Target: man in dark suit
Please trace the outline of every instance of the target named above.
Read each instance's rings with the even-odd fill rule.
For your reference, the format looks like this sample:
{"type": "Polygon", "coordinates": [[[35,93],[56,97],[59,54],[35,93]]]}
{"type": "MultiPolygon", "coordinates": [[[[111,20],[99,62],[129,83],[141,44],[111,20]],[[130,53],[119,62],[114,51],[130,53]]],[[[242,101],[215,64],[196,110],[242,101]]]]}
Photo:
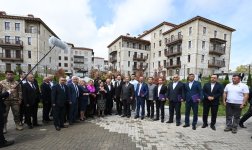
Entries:
{"type": "Polygon", "coordinates": [[[218,82],[217,81],[218,78],[217,75],[213,74],[214,75],[211,75],[210,83],[206,83],[203,87],[203,93],[204,97],[203,102],[203,123],[202,128],[206,128],[208,125],[208,116],[210,108],[211,108],[211,122],[210,127],[214,130],[216,130],[215,126],[217,115],[219,103],[219,100],[221,96],[223,93],[223,89],[222,85],[218,82]]]}
{"type": "Polygon", "coordinates": [[[66,128],[66,126],[64,126],[65,104],[68,103],[69,103],[69,95],[68,86],[66,86],[66,79],[64,77],[60,77],[59,80],[59,84],[54,85],[52,88],[52,92],[51,96],[53,112],[54,124],[57,131],[60,131],[62,127],[63,128],[66,128]]]}
{"type": "Polygon", "coordinates": [[[4,136],[3,132],[4,126],[4,114],[6,109],[4,108],[6,107],[4,103],[4,98],[10,97],[9,96],[12,91],[13,90],[10,90],[6,92],[3,92],[2,94],[2,86],[0,83],[0,148],[6,147],[11,145],[14,144],[14,141],[12,140],[7,141],[4,136]]]}
{"type": "Polygon", "coordinates": [[[250,87],[249,92],[249,98],[248,98],[250,105],[249,109],[247,111],[242,117],[239,122],[239,126],[242,128],[246,128],[246,126],[244,126],[244,122],[249,119],[252,115],[252,87],[250,87]]]}
{"type": "Polygon", "coordinates": [[[139,118],[140,107],[141,105],[141,118],[143,121],[145,114],[145,100],[147,96],[149,91],[148,89],[148,85],[145,83],[144,82],[144,78],[145,77],[141,76],[139,78],[139,84],[138,82],[137,87],[135,93],[137,101],[137,109],[135,119],[138,118],[139,118]]]}
{"type": "MultiPolygon", "coordinates": [[[[23,97],[22,97],[20,106],[19,117],[20,121],[20,125],[23,125],[24,122],[22,122],[26,120],[24,120],[25,114],[25,107],[23,97]]],[[[16,80],[19,82],[20,82],[21,87],[22,91],[23,94],[23,85],[27,82],[26,79],[22,79],[27,75],[23,72],[21,75],[20,79],[16,80]]]]}
{"type": "Polygon", "coordinates": [[[167,93],[167,97],[169,101],[169,120],[165,123],[173,123],[174,113],[174,109],[176,112],[176,126],[179,126],[181,123],[181,103],[185,98],[185,94],[184,85],[180,80],[179,82],[179,78],[178,74],[175,74],[173,77],[173,82],[170,82],[168,86],[167,93]]]}
{"type": "Polygon", "coordinates": [[[114,96],[116,104],[117,113],[115,114],[118,115],[116,114],[121,115],[122,113],[122,102],[120,101],[121,97],[121,91],[123,83],[122,79],[121,81],[121,77],[119,74],[117,77],[117,81],[115,83],[115,87],[114,91],[115,89],[115,94],[114,96]]]}
{"type": "Polygon", "coordinates": [[[38,122],[37,121],[37,110],[38,106],[37,106],[39,101],[40,95],[39,87],[38,86],[34,81],[34,76],[31,74],[30,73],[27,77],[27,81],[23,86],[23,94],[24,104],[26,108],[26,115],[25,115],[27,126],[28,124],[29,129],[31,129],[35,126],[39,126],[38,122]],[[32,121],[31,123],[31,119],[32,117],[32,121]]]}
{"type": "Polygon", "coordinates": [[[161,78],[158,79],[158,84],[155,88],[154,91],[154,95],[156,103],[156,118],[153,120],[155,121],[159,120],[160,109],[161,111],[161,121],[163,124],[164,120],[164,114],[165,116],[164,107],[166,99],[167,87],[168,86],[164,85],[164,80],[161,78]]]}
{"type": "Polygon", "coordinates": [[[112,84],[110,79],[107,79],[106,81],[105,88],[106,92],[107,90],[106,97],[106,111],[105,113],[109,115],[112,115],[113,102],[114,92],[114,88],[112,84]]]}
{"type": "Polygon", "coordinates": [[[121,116],[123,117],[127,116],[129,119],[131,115],[130,106],[131,102],[132,103],[134,96],[134,88],[133,84],[129,83],[129,78],[127,75],[125,78],[125,82],[123,86],[122,84],[121,95],[121,99],[123,103],[124,109],[124,114],[121,116]]]}
{"type": "Polygon", "coordinates": [[[45,77],[43,83],[41,85],[41,93],[43,105],[43,122],[48,123],[46,122],[51,121],[49,117],[49,115],[51,108],[51,86],[49,80],[49,78],[47,77],[45,77]]]}
{"type": "Polygon", "coordinates": [[[185,125],[182,127],[189,127],[190,125],[190,120],[189,120],[191,108],[192,108],[193,112],[193,116],[192,129],[195,130],[196,130],[196,127],[198,119],[198,105],[203,96],[202,93],[201,83],[197,81],[193,80],[195,79],[195,75],[193,74],[189,74],[188,79],[189,83],[188,81],[185,85],[186,101],[185,119],[185,125]]]}
{"type": "Polygon", "coordinates": [[[77,115],[78,111],[78,99],[79,95],[78,80],[79,80],[78,77],[74,76],[72,78],[72,82],[68,84],[69,93],[70,103],[69,121],[70,126],[71,124],[76,122],[77,115]]]}

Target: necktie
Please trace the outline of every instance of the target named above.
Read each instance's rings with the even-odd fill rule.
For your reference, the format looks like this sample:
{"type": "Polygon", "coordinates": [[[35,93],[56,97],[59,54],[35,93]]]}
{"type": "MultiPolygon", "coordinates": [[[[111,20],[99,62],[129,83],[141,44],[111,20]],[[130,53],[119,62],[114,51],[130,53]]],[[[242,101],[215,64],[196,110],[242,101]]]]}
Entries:
{"type": "Polygon", "coordinates": [[[76,93],[77,98],[79,94],[77,85],[74,84],[76,93]]]}
{"type": "Polygon", "coordinates": [[[65,92],[65,89],[63,85],[61,85],[62,90],[65,92]]]}

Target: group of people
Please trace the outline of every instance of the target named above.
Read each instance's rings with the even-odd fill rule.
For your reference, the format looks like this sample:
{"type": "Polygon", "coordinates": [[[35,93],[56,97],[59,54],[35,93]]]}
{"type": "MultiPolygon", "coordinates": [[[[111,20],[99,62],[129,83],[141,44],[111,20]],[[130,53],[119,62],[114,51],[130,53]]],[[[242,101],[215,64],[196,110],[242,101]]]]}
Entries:
{"type": "Polygon", "coordinates": [[[196,130],[198,119],[198,112],[199,102],[203,101],[203,123],[202,128],[208,127],[208,115],[211,108],[211,120],[210,125],[211,129],[216,130],[215,124],[217,116],[220,97],[223,96],[223,102],[226,107],[226,127],[223,131],[230,131],[237,134],[237,126],[245,128],[244,123],[252,114],[252,92],[250,88],[250,92],[248,86],[240,82],[242,78],[238,75],[233,75],[232,80],[225,88],[218,81],[218,76],[213,74],[209,83],[204,84],[203,89],[200,82],[195,80],[195,74],[188,74],[188,82],[184,83],[180,81],[179,75],[175,74],[167,86],[164,79],[160,77],[156,84],[153,77],[147,78],[147,84],[145,78],[141,75],[137,82],[135,75],[127,76],[123,78],[119,75],[116,77],[113,76],[103,81],[98,78],[95,80],[90,80],[88,83],[74,76],[68,82],[65,77],[60,77],[58,83],[52,80],[52,76],[43,78],[43,82],[40,87],[32,74],[24,75],[24,73],[18,81],[14,81],[14,73],[11,71],[6,71],[6,79],[0,82],[0,108],[0,147],[11,145],[14,141],[6,141],[3,134],[7,132],[7,120],[10,107],[12,110],[17,130],[22,130],[25,122],[29,129],[39,126],[37,116],[38,108],[40,100],[42,100],[43,106],[43,124],[52,121],[49,116],[53,116],[54,127],[58,131],[71,125],[78,122],[83,121],[88,117],[111,115],[114,101],[116,105],[116,115],[131,118],[131,112],[135,111],[135,119],[139,118],[143,119],[146,117],[153,119],[154,121],[161,120],[162,124],[165,119],[165,105],[167,100],[169,104],[169,117],[167,123],[173,123],[175,112],[176,114],[175,122],[177,127],[181,125],[181,103],[185,102],[185,128],[190,126],[190,113],[192,108],[193,116],[192,129],[196,130]],[[250,99],[250,108],[240,121],[241,111],[250,99]],[[147,115],[145,115],[145,104],[147,107],[147,115]]]}

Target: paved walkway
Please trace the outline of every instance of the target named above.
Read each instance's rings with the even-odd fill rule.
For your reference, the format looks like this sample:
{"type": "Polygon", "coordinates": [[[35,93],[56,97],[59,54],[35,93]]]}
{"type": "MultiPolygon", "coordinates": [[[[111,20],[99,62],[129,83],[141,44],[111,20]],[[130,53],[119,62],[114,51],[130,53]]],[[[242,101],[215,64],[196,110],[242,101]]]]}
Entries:
{"type": "Polygon", "coordinates": [[[249,128],[245,129],[239,129],[237,134],[233,134],[230,132],[224,132],[225,124],[225,118],[221,117],[217,118],[216,131],[214,131],[209,127],[205,129],[201,129],[202,121],[200,116],[197,130],[195,131],[190,128],[183,128],[182,126],[178,127],[174,124],[161,123],[160,121],[154,121],[147,119],[142,120],[130,118],[123,118],[119,116],[109,116],[102,118],[96,118],[83,123],[79,123],[66,129],[61,130],[60,132],[56,131],[52,125],[44,126],[32,129],[24,129],[24,131],[15,131],[13,124],[10,120],[10,129],[6,137],[16,139],[16,145],[6,148],[7,149],[62,149],[76,149],[89,150],[98,149],[107,150],[105,149],[118,150],[138,149],[149,150],[153,149],[170,150],[178,149],[187,150],[252,150],[252,139],[250,139],[252,132],[252,119],[248,120],[245,125],[249,128]]]}

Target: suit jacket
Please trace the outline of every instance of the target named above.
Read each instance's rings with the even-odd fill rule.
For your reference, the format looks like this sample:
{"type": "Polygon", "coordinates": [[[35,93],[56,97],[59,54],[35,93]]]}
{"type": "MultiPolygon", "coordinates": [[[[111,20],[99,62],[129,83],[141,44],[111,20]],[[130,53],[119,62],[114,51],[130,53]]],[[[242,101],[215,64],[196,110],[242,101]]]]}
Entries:
{"type": "Polygon", "coordinates": [[[29,104],[31,106],[36,104],[39,103],[40,99],[40,93],[39,89],[38,84],[37,85],[34,81],[33,85],[35,86],[35,90],[29,83],[30,82],[25,82],[27,83],[23,84],[23,97],[24,103],[25,105],[29,104]]]}
{"type": "Polygon", "coordinates": [[[6,98],[10,95],[9,94],[8,92],[1,93],[0,91],[0,115],[2,115],[3,117],[3,115],[6,111],[6,105],[4,103],[4,98],[6,98]]]}
{"type": "Polygon", "coordinates": [[[202,89],[201,87],[201,83],[197,81],[194,80],[192,86],[190,90],[189,83],[188,81],[185,85],[186,101],[193,101],[193,96],[198,95],[196,96],[200,98],[198,99],[203,99],[202,89]]]}
{"type": "MultiPolygon", "coordinates": [[[[76,103],[79,96],[79,94],[77,94],[77,92],[73,83],[70,83],[66,86],[68,86],[69,94],[70,101],[73,103],[76,103]]],[[[79,90],[78,84],[77,87],[79,90]]]]}
{"type": "Polygon", "coordinates": [[[110,100],[112,100],[114,96],[114,88],[112,84],[111,82],[110,87],[110,91],[107,84],[104,85],[105,90],[107,91],[106,98],[110,100]]]}
{"type": "Polygon", "coordinates": [[[203,87],[203,92],[204,98],[203,102],[207,102],[211,103],[215,105],[218,105],[219,104],[219,100],[223,93],[223,88],[221,84],[217,82],[216,82],[214,87],[213,88],[212,92],[211,89],[211,83],[206,83],[203,87]],[[213,96],[214,98],[214,100],[212,101],[208,100],[208,96],[213,96]]]}
{"type": "Polygon", "coordinates": [[[115,83],[115,88],[114,91],[115,89],[115,94],[116,98],[120,98],[121,94],[122,87],[124,83],[123,82],[121,79],[119,86],[118,84],[117,86],[118,82],[117,80],[115,83]]]}
{"type": "Polygon", "coordinates": [[[130,83],[129,82],[127,87],[126,84],[126,83],[122,85],[121,96],[122,100],[126,100],[129,101],[133,100],[134,96],[134,85],[130,83]],[[129,98],[132,97],[132,99],[129,98]]]}
{"type": "Polygon", "coordinates": [[[82,95],[85,93],[90,93],[88,89],[86,88],[88,87],[79,86],[79,99],[80,101],[85,100],[83,101],[88,100],[89,96],[90,95],[82,95]]]}
{"type": "Polygon", "coordinates": [[[51,89],[52,91],[50,83],[46,84],[48,83],[43,82],[41,85],[41,97],[43,101],[43,102],[50,103],[51,103],[51,89]]]}
{"type": "Polygon", "coordinates": [[[250,88],[249,91],[249,97],[248,102],[249,100],[250,105],[252,105],[252,88],[250,88]]]}
{"type": "Polygon", "coordinates": [[[62,89],[60,85],[61,84],[57,84],[52,87],[52,91],[51,96],[52,104],[55,104],[56,106],[63,107],[68,100],[69,102],[69,91],[68,86],[64,85],[64,88],[65,90],[62,89]]]}
{"type": "Polygon", "coordinates": [[[140,90],[140,94],[139,91],[140,85],[138,82],[137,87],[135,92],[135,96],[139,96],[145,98],[148,96],[149,88],[148,90],[148,85],[147,84],[143,82],[140,90]],[[138,95],[139,92],[140,95],[138,95]]]}
{"type": "Polygon", "coordinates": [[[185,90],[184,83],[183,83],[180,81],[179,80],[175,88],[173,90],[173,82],[170,82],[167,89],[167,97],[169,100],[170,101],[177,102],[181,102],[181,99],[185,100],[185,90]]]}
{"type": "Polygon", "coordinates": [[[158,90],[158,84],[154,89],[154,100],[159,100],[159,99],[158,95],[160,96],[161,93],[162,95],[166,96],[167,90],[167,86],[163,84],[158,94],[158,90]]]}

